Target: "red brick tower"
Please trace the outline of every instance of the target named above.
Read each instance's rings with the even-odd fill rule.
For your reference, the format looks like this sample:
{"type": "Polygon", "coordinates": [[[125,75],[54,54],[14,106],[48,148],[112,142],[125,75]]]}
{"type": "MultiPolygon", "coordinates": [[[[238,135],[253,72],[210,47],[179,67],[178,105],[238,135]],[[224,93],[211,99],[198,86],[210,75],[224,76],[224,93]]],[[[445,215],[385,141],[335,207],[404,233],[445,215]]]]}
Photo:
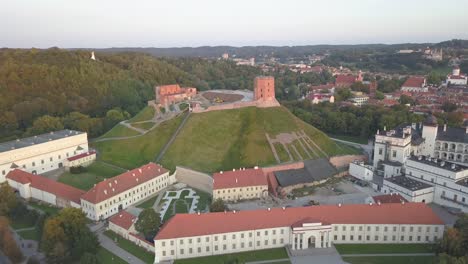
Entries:
{"type": "Polygon", "coordinates": [[[275,92],[274,77],[270,76],[259,76],[255,78],[254,83],[254,100],[259,101],[270,101],[275,100],[275,92]]]}

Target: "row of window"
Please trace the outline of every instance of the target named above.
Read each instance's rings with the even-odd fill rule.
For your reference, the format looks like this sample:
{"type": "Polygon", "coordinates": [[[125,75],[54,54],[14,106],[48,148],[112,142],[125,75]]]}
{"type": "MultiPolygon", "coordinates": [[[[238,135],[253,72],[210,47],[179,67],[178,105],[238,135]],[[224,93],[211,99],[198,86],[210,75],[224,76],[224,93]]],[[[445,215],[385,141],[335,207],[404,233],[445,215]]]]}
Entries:
{"type": "MultiPolygon", "coordinates": [[[[246,190],[239,189],[238,191],[241,192],[248,191],[259,190],[259,189],[258,185],[257,187],[250,187],[244,188],[242,188],[246,190]]],[[[217,193],[220,195],[222,190],[222,193],[226,193],[226,189],[221,190],[217,190],[217,193]]],[[[232,189],[232,192],[234,193],[238,190],[236,189],[232,189]]],[[[230,193],[231,191],[231,189],[227,189],[227,193],[230,193]]],[[[262,187],[260,187],[260,190],[262,190],[262,187]]],[[[265,189],[264,187],[263,189],[265,189]]]]}
{"type": "MultiPolygon", "coordinates": [[[[384,226],[382,230],[387,233],[390,228],[388,226],[384,226]]],[[[414,232],[415,229],[414,226],[411,226],[408,228],[409,232],[414,232]]],[[[421,225],[417,227],[417,232],[422,232],[423,229],[421,225]]],[[[401,232],[405,232],[407,231],[405,226],[401,226],[401,232]]],[[[381,231],[380,230],[380,226],[375,226],[374,229],[377,232],[381,231]]],[[[343,231],[347,231],[347,226],[343,225],[341,229],[343,231]]],[[[351,231],[355,231],[355,226],[350,226],[349,230],[351,231]]],[[[428,226],[426,228],[426,232],[430,232],[432,227],[428,226]]],[[[434,232],[438,233],[439,227],[435,226],[434,228],[434,232]]],[[[363,226],[358,226],[358,231],[363,231],[363,226]]],[[[371,226],[367,226],[367,231],[371,232],[372,228],[371,226]]],[[[393,226],[393,232],[397,232],[397,226],[393,226]]],[[[339,226],[334,226],[334,231],[338,231],[339,226]]]]}
{"type": "MultiPolygon", "coordinates": [[[[344,235],[341,236],[341,241],[339,242],[346,241],[349,237],[349,241],[362,241],[362,235],[358,235],[356,236],[357,240],[354,240],[355,236],[353,235],[348,236],[344,235]]],[[[371,240],[371,236],[369,235],[365,235],[366,241],[380,241],[378,235],[375,235],[373,240],[371,240]]],[[[409,241],[409,242],[413,241],[413,237],[412,235],[408,236],[408,239],[406,240],[404,235],[402,235],[399,241],[404,242],[402,241],[409,241]]],[[[385,235],[382,237],[382,241],[390,241],[388,238],[390,238],[390,236],[385,235]]],[[[397,237],[396,235],[392,235],[391,237],[391,241],[393,241],[393,242],[397,241],[397,237]]],[[[421,242],[422,237],[420,236],[416,236],[416,240],[417,242],[421,242]]],[[[430,236],[425,236],[425,241],[428,242],[430,241],[430,236]]],[[[437,236],[433,236],[433,241],[435,241],[439,238],[437,236]]],[[[334,235],[334,240],[337,241],[338,239],[338,235],[334,235]]]]}
{"type": "MultiPolygon", "coordinates": [[[[242,233],[238,236],[236,235],[238,234],[226,235],[216,235],[212,237],[214,237],[214,241],[218,241],[218,238],[223,240],[224,241],[228,239],[235,239],[240,238],[242,239],[248,236],[250,238],[254,237],[253,236],[253,232],[248,232],[247,234],[243,233],[242,233]]],[[[262,234],[267,237],[270,233],[270,231],[269,230],[265,230],[263,231],[257,231],[256,236],[260,238],[262,234]]],[[[190,244],[194,241],[191,237],[187,239],[179,239],[179,245],[183,245],[185,240],[187,240],[188,244],[190,244]]],[[[278,230],[271,230],[271,235],[276,235],[277,233],[281,234],[282,236],[284,233],[284,229],[280,229],[278,233],[277,231],[278,230]]],[[[208,236],[206,237],[205,238],[205,242],[209,242],[210,241],[210,237],[208,236]]],[[[199,236],[196,240],[197,243],[200,243],[202,239],[199,236]]],[[[164,247],[166,246],[166,242],[164,241],[163,240],[161,244],[163,248],[164,247]]],[[[170,245],[173,246],[174,244],[174,240],[170,240],[170,245]]]]}
{"type": "MultiPolygon", "coordinates": [[[[34,168],[36,166],[36,162],[34,160],[31,164],[32,167],[34,168]]],[[[2,170],[2,175],[6,175],[8,172],[6,170],[2,170]]],[[[27,164],[23,164],[22,167],[23,169],[27,169],[27,164]]],[[[43,158],[41,161],[41,164],[45,164],[45,160],[43,158]]],[[[53,157],[51,157],[49,158],[50,162],[53,162],[53,157]]],[[[58,155],[58,160],[61,160],[61,155],[58,155]]],[[[68,158],[69,157],[69,153],[66,153],[66,157],[68,158]]],[[[74,151],[74,155],[76,155],[76,151],[74,151]]]]}
{"type": "MultiPolygon", "coordinates": [[[[282,238],[278,240],[272,238],[271,245],[276,245],[279,240],[280,245],[284,244],[284,239],[282,238]]],[[[185,249],[181,248],[179,251],[179,255],[183,255],[186,253],[185,249]]],[[[237,244],[233,243],[235,244],[231,244],[230,249],[235,250],[237,249],[237,244]]],[[[228,246],[229,245],[225,244],[221,246],[223,251],[228,250],[228,246]]],[[[187,252],[189,253],[187,254],[193,254],[194,249],[192,248],[188,248],[187,252]]],[[[246,244],[246,243],[242,242],[241,241],[240,246],[241,249],[245,248],[246,244]]],[[[264,240],[263,246],[268,246],[269,244],[269,240],[264,240]]],[[[171,250],[167,252],[172,256],[175,254],[175,250],[171,250]]],[[[197,253],[202,253],[202,247],[197,247],[197,253]]],[[[210,246],[206,246],[205,248],[205,252],[210,252],[210,246]]],[[[249,241],[251,242],[248,242],[248,247],[251,248],[253,247],[253,242],[249,241]]],[[[214,245],[214,251],[219,251],[219,249],[218,245],[214,245]]],[[[261,241],[257,241],[255,246],[260,247],[261,245],[261,241]]],[[[164,257],[166,256],[166,252],[164,249],[162,252],[162,256],[164,257]]]]}

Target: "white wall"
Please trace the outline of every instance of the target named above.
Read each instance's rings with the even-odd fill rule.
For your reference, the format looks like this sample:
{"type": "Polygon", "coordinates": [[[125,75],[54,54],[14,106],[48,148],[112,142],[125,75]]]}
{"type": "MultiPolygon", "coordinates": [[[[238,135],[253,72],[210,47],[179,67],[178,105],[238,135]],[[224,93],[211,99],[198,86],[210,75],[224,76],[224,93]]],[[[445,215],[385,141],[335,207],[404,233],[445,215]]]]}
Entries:
{"type": "Polygon", "coordinates": [[[393,183],[385,179],[384,180],[383,186],[382,188],[382,192],[386,194],[394,193],[398,193],[402,196],[408,201],[413,202],[422,202],[429,203],[433,202],[434,196],[434,187],[431,187],[420,190],[413,191],[406,188],[393,183]]]}
{"type": "Polygon", "coordinates": [[[353,162],[349,164],[349,173],[350,175],[359,179],[367,181],[371,181],[373,178],[373,172],[371,167],[359,164],[357,164],[353,162]]]}

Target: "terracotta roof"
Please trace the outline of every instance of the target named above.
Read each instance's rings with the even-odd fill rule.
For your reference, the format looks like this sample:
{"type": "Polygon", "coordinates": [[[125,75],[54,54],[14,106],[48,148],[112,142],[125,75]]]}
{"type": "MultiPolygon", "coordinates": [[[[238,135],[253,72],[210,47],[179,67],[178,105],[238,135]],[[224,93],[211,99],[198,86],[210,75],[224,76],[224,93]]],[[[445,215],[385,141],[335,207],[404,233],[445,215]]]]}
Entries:
{"type": "Polygon", "coordinates": [[[291,226],[301,220],[307,218],[315,219],[323,223],[340,224],[409,224],[432,225],[443,225],[442,220],[424,203],[407,203],[403,204],[389,203],[391,204],[371,205],[364,204],[334,205],[327,205],[291,208],[274,208],[270,210],[258,210],[234,212],[226,212],[199,214],[177,214],[168,221],[162,228],[156,236],[155,240],[206,235],[280,227],[286,227],[291,226]]]}
{"type": "Polygon", "coordinates": [[[409,77],[402,86],[403,87],[415,87],[422,88],[425,82],[425,78],[423,77],[409,77]]]}
{"type": "Polygon", "coordinates": [[[468,78],[464,75],[449,75],[448,78],[451,79],[465,79],[468,78]]]}
{"type": "Polygon", "coordinates": [[[122,211],[117,214],[113,216],[109,219],[109,221],[116,225],[125,229],[125,230],[129,230],[133,223],[136,221],[137,217],[131,214],[126,211],[122,211]]]}
{"type": "Polygon", "coordinates": [[[160,176],[169,171],[164,168],[154,163],[148,163],[148,164],[124,173],[120,175],[114,177],[100,182],[82,196],[82,199],[92,203],[98,203],[108,199],[118,194],[126,191],[136,186],[160,176]]]}
{"type": "Polygon", "coordinates": [[[356,77],[352,75],[337,75],[336,78],[335,84],[338,85],[351,85],[356,81],[356,77]]]}
{"type": "Polygon", "coordinates": [[[402,201],[407,202],[408,202],[406,199],[399,194],[398,193],[394,193],[394,194],[381,195],[375,196],[372,197],[375,202],[377,203],[379,202],[383,204],[388,203],[401,203],[402,201]]]}
{"type": "Polygon", "coordinates": [[[67,158],[68,161],[72,161],[80,159],[85,157],[90,156],[94,154],[96,154],[96,152],[94,151],[89,151],[91,152],[87,152],[73,156],[69,158],[67,158]]]}
{"type": "Polygon", "coordinates": [[[47,178],[39,175],[35,175],[18,169],[15,169],[7,174],[6,178],[17,182],[22,184],[26,184],[30,183],[30,187],[34,188],[53,194],[57,196],[74,202],[80,205],[80,198],[85,192],[79,189],[73,187],[47,178]]]}
{"type": "Polygon", "coordinates": [[[234,171],[228,171],[220,173],[214,173],[213,176],[214,181],[213,188],[215,190],[217,189],[234,188],[252,186],[259,186],[268,184],[266,177],[262,169],[258,168],[252,168],[248,169],[242,169],[234,171]]]}

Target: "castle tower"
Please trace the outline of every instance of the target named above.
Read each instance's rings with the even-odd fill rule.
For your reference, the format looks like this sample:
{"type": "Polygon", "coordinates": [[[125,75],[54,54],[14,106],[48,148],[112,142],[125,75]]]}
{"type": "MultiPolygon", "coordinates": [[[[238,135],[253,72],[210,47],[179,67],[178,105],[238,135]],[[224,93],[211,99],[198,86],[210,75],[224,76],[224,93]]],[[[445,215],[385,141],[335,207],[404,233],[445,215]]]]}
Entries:
{"type": "Polygon", "coordinates": [[[455,66],[452,71],[452,75],[455,76],[459,76],[460,74],[460,68],[457,66],[455,66]]]}
{"type": "Polygon", "coordinates": [[[254,83],[254,100],[257,101],[271,101],[275,100],[275,92],[274,77],[270,76],[259,76],[255,78],[254,83]]]}
{"type": "Polygon", "coordinates": [[[91,53],[91,58],[90,59],[95,61],[96,60],[95,55],[93,50],[91,53]]]}
{"type": "Polygon", "coordinates": [[[422,139],[423,137],[424,141],[423,149],[421,150],[421,154],[425,156],[429,156],[434,157],[435,143],[438,131],[438,125],[437,118],[432,115],[431,115],[427,117],[423,124],[422,135],[422,139]]]}

